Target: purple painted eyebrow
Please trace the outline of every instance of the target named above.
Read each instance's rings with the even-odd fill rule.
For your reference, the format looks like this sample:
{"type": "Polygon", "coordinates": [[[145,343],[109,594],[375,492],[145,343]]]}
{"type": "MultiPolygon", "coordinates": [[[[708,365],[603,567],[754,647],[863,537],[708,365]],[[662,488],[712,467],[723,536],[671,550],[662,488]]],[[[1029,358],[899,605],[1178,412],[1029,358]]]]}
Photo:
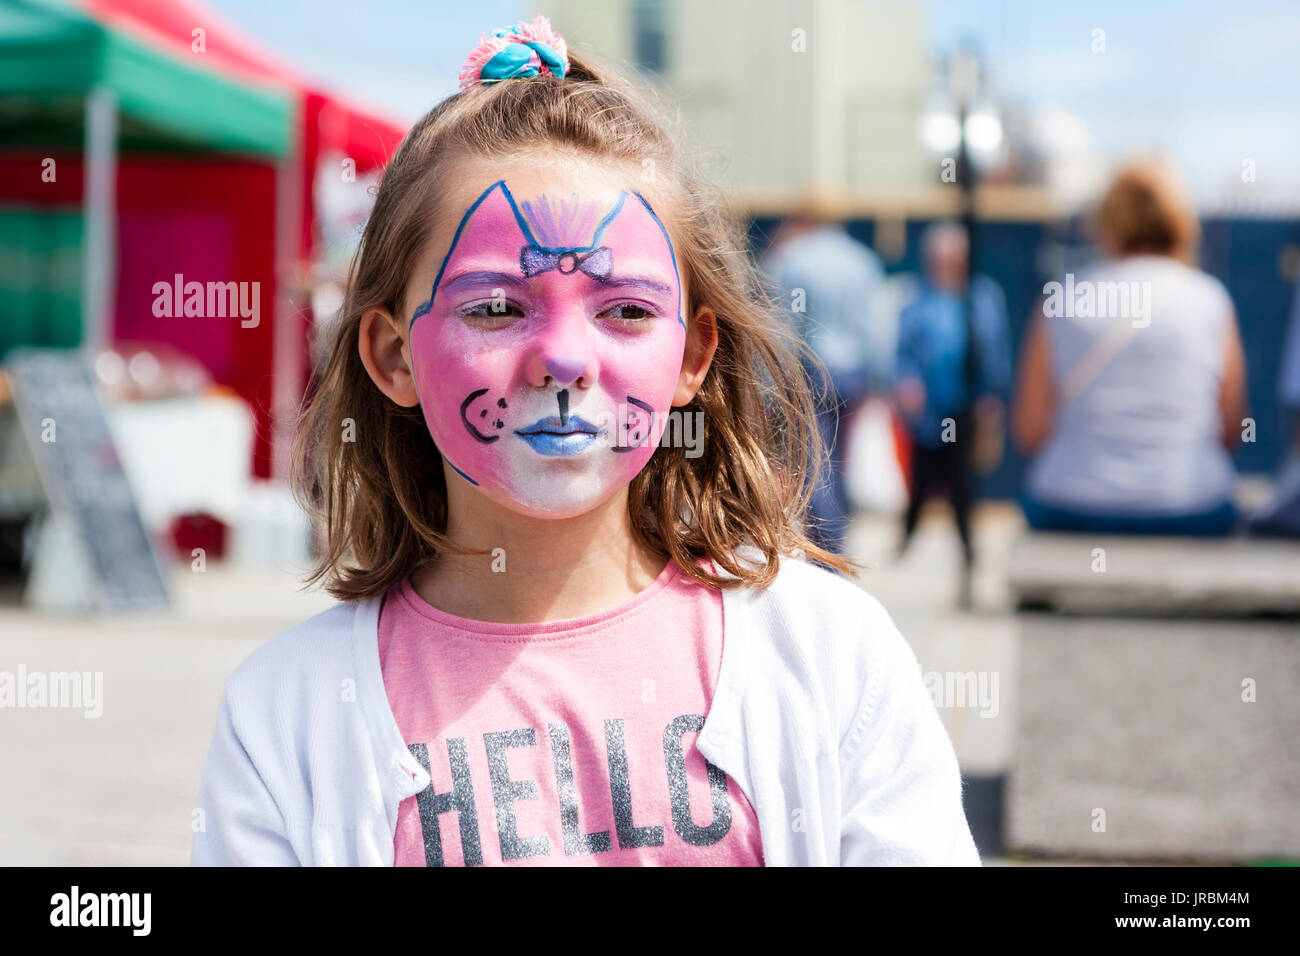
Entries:
{"type": "Polygon", "coordinates": [[[674,290],[662,283],[647,278],[631,276],[625,277],[610,276],[604,279],[597,280],[602,286],[619,288],[624,287],[642,287],[666,295],[672,295],[674,290]]]}
{"type": "Polygon", "coordinates": [[[466,273],[442,284],[442,292],[452,292],[464,287],[470,287],[487,285],[502,286],[518,288],[526,287],[529,283],[523,277],[506,273],[484,271],[466,273]]]}

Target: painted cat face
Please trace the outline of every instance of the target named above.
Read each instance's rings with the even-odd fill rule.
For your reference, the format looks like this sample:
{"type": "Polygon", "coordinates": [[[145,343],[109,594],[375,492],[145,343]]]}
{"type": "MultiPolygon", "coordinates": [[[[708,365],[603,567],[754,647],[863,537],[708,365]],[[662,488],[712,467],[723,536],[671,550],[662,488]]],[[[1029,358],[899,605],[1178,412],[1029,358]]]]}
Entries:
{"type": "Polygon", "coordinates": [[[668,234],[646,200],[636,192],[572,181],[553,193],[529,189],[519,197],[503,179],[484,190],[463,214],[427,299],[415,308],[409,336],[416,386],[427,425],[446,462],[461,477],[495,499],[541,516],[582,514],[625,485],[647,464],[663,433],[682,366],[686,331],[682,316],[681,283],[668,234]]]}

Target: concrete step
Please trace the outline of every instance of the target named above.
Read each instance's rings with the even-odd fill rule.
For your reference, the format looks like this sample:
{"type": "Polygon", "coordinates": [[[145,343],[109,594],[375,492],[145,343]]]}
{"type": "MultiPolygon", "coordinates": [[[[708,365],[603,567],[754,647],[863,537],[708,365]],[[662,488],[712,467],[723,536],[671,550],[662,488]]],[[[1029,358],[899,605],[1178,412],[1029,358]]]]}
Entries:
{"type": "Polygon", "coordinates": [[[1028,532],[1017,541],[1011,557],[1010,582],[1014,598],[1020,607],[1049,607],[1060,611],[1084,613],[1191,614],[1218,616],[1273,614],[1300,616],[1300,542],[1236,537],[1222,539],[1120,536],[1028,532]]]}

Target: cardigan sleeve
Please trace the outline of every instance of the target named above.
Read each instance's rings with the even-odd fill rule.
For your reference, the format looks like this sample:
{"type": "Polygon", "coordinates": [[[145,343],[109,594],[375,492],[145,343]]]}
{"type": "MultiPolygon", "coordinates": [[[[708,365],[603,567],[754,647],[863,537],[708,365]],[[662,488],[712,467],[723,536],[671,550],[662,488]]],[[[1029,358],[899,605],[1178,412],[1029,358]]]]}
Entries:
{"type": "Polygon", "coordinates": [[[195,829],[191,857],[191,866],[292,866],[300,864],[286,833],[283,816],[265,781],[249,755],[235,727],[230,706],[228,685],[220,706],[215,730],[202,779],[194,822],[195,829]]]}
{"type": "Polygon", "coordinates": [[[883,622],[871,639],[872,658],[855,721],[841,746],[842,807],[840,865],[981,865],[963,808],[961,779],[954,749],[926,687],[915,654],[882,609],[883,622]]]}

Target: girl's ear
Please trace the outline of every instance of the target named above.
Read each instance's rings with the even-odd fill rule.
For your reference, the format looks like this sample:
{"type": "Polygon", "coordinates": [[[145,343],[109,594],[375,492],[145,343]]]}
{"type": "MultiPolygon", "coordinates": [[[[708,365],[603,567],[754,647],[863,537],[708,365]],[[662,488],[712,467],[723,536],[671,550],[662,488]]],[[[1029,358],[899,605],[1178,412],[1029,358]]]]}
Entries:
{"type": "Polygon", "coordinates": [[[700,306],[688,328],[682,366],[677,388],[671,405],[678,407],[687,405],[698,391],[710,366],[718,344],[717,318],[714,312],[706,306],[700,306]]]}
{"type": "Polygon", "coordinates": [[[419,401],[411,366],[409,349],[404,327],[385,309],[372,309],[363,315],[360,325],[358,346],[361,359],[371,379],[382,392],[399,406],[414,407],[419,401]]]}

